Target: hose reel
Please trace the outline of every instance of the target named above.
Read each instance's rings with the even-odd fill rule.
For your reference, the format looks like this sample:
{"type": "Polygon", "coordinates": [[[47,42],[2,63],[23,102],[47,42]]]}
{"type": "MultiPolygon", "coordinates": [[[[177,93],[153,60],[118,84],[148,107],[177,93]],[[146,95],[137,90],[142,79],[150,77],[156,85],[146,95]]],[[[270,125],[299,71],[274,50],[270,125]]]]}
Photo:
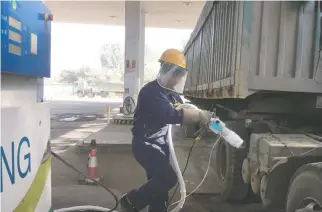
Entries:
{"type": "Polygon", "coordinates": [[[124,99],[123,104],[123,111],[124,115],[130,115],[134,114],[136,107],[134,99],[130,96],[128,96],[124,99]]]}

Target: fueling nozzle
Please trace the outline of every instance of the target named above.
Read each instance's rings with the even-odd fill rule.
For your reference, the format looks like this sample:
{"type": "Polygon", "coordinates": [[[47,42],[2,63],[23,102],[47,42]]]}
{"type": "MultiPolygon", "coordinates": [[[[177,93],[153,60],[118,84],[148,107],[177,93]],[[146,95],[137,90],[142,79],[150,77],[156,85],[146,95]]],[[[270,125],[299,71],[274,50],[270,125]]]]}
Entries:
{"type": "Polygon", "coordinates": [[[242,145],[244,141],[240,138],[241,137],[228,128],[226,126],[217,116],[216,118],[212,118],[209,124],[209,129],[216,134],[220,134],[226,142],[237,148],[240,148],[242,145]]]}

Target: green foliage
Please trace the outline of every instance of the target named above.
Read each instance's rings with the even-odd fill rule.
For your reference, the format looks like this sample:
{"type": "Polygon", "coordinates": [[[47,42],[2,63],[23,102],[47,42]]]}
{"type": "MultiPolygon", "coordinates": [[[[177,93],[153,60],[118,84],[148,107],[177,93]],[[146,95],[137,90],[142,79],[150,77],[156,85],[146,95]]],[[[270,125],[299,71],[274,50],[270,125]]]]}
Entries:
{"type": "MultiPolygon", "coordinates": [[[[60,75],[60,82],[69,83],[73,83],[81,79],[85,80],[91,84],[97,84],[105,82],[112,81],[117,78],[123,81],[124,79],[124,49],[120,43],[108,43],[103,45],[102,45],[99,51],[100,55],[100,60],[102,68],[107,70],[103,71],[100,76],[94,74],[89,67],[85,66],[80,67],[80,69],[76,70],[63,70],[60,75]]],[[[149,46],[145,44],[145,52],[144,81],[147,82],[155,79],[159,70],[159,65],[158,60],[163,50],[158,49],[158,50],[153,49],[149,46]]],[[[183,40],[180,42],[181,46],[181,50],[183,50],[187,41],[183,40]]]]}
{"type": "Polygon", "coordinates": [[[181,46],[180,50],[183,51],[184,51],[184,49],[188,41],[189,40],[181,40],[181,46]]]}
{"type": "Polygon", "coordinates": [[[85,79],[89,76],[91,71],[89,67],[85,66],[83,66],[78,70],[63,70],[60,75],[60,82],[69,83],[73,83],[80,79],[85,79]]]}
{"type": "Polygon", "coordinates": [[[298,5],[301,6],[305,6],[308,2],[309,1],[294,1],[293,3],[298,5]]]}
{"type": "Polygon", "coordinates": [[[111,43],[110,43],[103,45],[100,49],[100,58],[102,67],[104,67],[116,70],[122,70],[124,66],[124,50],[122,50],[120,44],[116,43],[115,44],[111,43]]]}
{"type": "Polygon", "coordinates": [[[306,6],[306,4],[310,1],[290,1],[292,2],[288,2],[292,4],[294,8],[302,8],[306,6]]]}
{"type": "Polygon", "coordinates": [[[68,83],[73,83],[78,80],[78,77],[76,72],[71,70],[63,70],[60,75],[60,80],[58,81],[68,83]]]}

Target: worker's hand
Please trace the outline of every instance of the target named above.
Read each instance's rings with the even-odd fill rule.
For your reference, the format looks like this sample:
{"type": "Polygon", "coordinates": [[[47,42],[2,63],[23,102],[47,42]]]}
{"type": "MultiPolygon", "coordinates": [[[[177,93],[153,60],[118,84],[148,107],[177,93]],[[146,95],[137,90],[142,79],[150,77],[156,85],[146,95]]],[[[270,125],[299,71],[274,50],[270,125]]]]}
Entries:
{"type": "Polygon", "coordinates": [[[208,111],[198,109],[190,108],[184,108],[182,109],[183,113],[183,123],[188,124],[196,123],[204,125],[209,123],[211,118],[213,114],[214,113],[212,113],[208,111]]]}
{"type": "Polygon", "coordinates": [[[213,115],[213,113],[209,111],[204,110],[200,110],[199,115],[201,116],[200,119],[200,124],[205,125],[209,124],[211,119],[213,115]]]}
{"type": "Polygon", "coordinates": [[[176,108],[180,105],[182,104],[179,102],[176,103],[172,105],[174,106],[172,107],[176,108]]]}

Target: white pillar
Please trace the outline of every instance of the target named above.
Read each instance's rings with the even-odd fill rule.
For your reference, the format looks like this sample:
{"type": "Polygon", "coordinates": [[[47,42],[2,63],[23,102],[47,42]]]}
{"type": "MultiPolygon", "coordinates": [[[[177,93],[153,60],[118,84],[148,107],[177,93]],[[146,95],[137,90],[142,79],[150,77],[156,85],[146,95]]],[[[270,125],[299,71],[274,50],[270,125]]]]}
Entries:
{"type": "MultiPolygon", "coordinates": [[[[137,1],[125,1],[125,62],[124,85],[124,99],[129,96],[133,98],[135,105],[136,105],[138,94],[143,84],[144,76],[144,60],[145,38],[145,14],[141,7],[141,2],[137,1]]],[[[125,114],[128,113],[127,108],[123,108],[125,114]]],[[[130,117],[134,114],[130,115],[125,115],[130,117]]]]}

